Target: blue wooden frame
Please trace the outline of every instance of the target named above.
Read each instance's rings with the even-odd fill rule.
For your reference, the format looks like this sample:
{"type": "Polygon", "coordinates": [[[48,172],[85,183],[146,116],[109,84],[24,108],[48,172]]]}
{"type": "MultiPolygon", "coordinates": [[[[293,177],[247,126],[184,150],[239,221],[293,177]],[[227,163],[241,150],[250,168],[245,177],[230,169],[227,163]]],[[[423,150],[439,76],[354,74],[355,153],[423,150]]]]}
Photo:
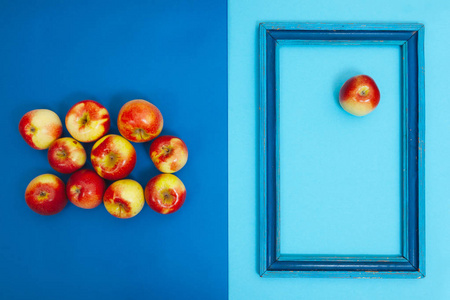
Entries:
{"type": "Polygon", "coordinates": [[[421,278],[425,276],[425,245],[424,158],[425,111],[424,92],[424,26],[420,24],[334,24],[312,23],[260,23],[260,131],[261,135],[260,154],[260,277],[330,277],[353,278],[421,278]],[[397,45],[401,48],[402,82],[402,140],[402,254],[397,256],[326,256],[304,255],[284,255],[280,253],[280,216],[279,205],[280,201],[279,186],[280,174],[279,151],[279,112],[278,45],[284,44],[312,45],[333,44],[356,45],[397,45]]]}

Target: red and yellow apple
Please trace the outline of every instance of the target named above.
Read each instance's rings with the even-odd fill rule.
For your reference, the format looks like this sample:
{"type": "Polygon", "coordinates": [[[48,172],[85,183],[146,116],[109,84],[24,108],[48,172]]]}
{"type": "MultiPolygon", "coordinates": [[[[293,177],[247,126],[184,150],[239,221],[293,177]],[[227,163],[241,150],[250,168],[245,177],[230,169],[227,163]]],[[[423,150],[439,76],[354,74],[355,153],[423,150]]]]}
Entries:
{"type": "Polygon", "coordinates": [[[72,138],[67,137],[58,139],[52,143],[48,150],[47,155],[50,166],[55,170],[61,173],[67,174],[72,173],[78,170],[83,167],[86,161],[86,153],[84,148],[81,143],[72,138]]]}
{"type": "Polygon", "coordinates": [[[106,188],[104,180],[95,172],[89,169],[82,169],[72,174],[67,183],[66,188],[66,193],[68,198],[75,206],[86,209],[91,209],[96,207],[102,203],[104,193],[106,188]]]}
{"type": "Polygon", "coordinates": [[[153,162],[158,170],[164,173],[173,173],[179,171],[186,164],[188,157],[188,150],[184,142],[180,139],[176,137],[172,136],[161,136],[153,141],[150,147],[150,156],[153,162]]]}
{"type": "Polygon", "coordinates": [[[120,134],[132,142],[147,142],[159,135],[163,127],[163,118],[161,113],[157,107],[150,102],[140,99],[132,100],[123,105],[119,113],[117,124],[120,134]]]}
{"type": "Polygon", "coordinates": [[[56,176],[51,174],[43,174],[33,179],[27,186],[25,194],[25,199],[28,206],[35,212],[42,215],[51,215],[59,213],[66,206],[67,202],[64,182],[56,176]]]}
{"type": "Polygon", "coordinates": [[[124,138],[118,135],[107,135],[98,140],[94,145],[91,152],[91,160],[93,167],[98,174],[102,177],[109,180],[116,180],[124,178],[130,174],[134,168],[136,163],[136,153],[132,144],[124,138]]]}
{"type": "Polygon", "coordinates": [[[357,75],[347,80],[341,88],[339,95],[339,102],[343,109],[353,115],[358,116],[363,116],[368,114],[374,110],[379,103],[380,99],[380,93],[378,88],[374,80],[370,77],[366,75],[357,75]]]}
{"type": "Polygon", "coordinates": [[[103,199],[106,210],[112,215],[118,218],[124,219],[133,217],[139,213],[142,209],[145,201],[144,196],[144,192],[142,186],[137,182],[133,180],[129,179],[124,179],[115,182],[108,187],[104,195],[103,199]]]}
{"type": "Polygon", "coordinates": [[[155,211],[162,214],[167,214],[172,213],[178,210],[183,204],[185,200],[186,196],[186,191],[185,187],[183,183],[179,178],[172,174],[161,174],[152,178],[147,184],[145,188],[145,198],[148,205],[155,211]]]}
{"type": "Polygon", "coordinates": [[[92,100],[84,100],[77,103],[71,107],[66,116],[65,121],[66,127],[72,137],[81,142],[92,142],[97,140],[108,132],[110,128],[110,115],[104,106],[97,102],[92,100]]]}
{"type": "Polygon", "coordinates": [[[22,117],[19,123],[19,131],[26,143],[35,149],[41,150],[46,149],[57,139],[62,135],[62,124],[60,119],[57,114],[50,110],[46,109],[37,109],[28,112],[22,117]]]}

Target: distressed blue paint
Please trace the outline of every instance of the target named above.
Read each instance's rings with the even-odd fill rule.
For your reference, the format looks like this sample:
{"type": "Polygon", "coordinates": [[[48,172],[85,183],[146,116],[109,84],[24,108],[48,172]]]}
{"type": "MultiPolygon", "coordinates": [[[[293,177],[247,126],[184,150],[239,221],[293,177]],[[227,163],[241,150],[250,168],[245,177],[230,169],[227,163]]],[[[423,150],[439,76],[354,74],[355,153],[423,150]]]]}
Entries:
{"type": "Polygon", "coordinates": [[[276,90],[275,88],[276,106],[276,142],[275,147],[276,169],[276,231],[276,254],[277,260],[280,256],[280,237],[281,233],[280,226],[280,208],[281,198],[280,171],[281,167],[280,160],[280,120],[281,116],[280,105],[280,89],[278,88],[280,85],[280,64],[279,55],[280,49],[277,41],[275,44],[275,82],[276,90]]]}
{"type": "Polygon", "coordinates": [[[406,43],[401,47],[402,53],[402,85],[403,87],[402,102],[402,166],[403,170],[402,175],[402,220],[402,253],[407,253],[409,248],[408,243],[408,233],[406,229],[408,228],[408,169],[408,153],[407,149],[408,139],[408,111],[407,107],[408,101],[407,102],[408,96],[408,71],[408,54],[407,47],[406,43]]]}
{"type": "Polygon", "coordinates": [[[375,23],[366,24],[354,23],[341,23],[337,24],[325,23],[318,23],[314,22],[308,23],[297,23],[275,22],[268,23],[262,23],[263,26],[268,30],[325,30],[323,31],[330,30],[330,31],[339,30],[378,31],[415,31],[420,30],[423,26],[422,24],[412,23],[399,23],[395,24],[375,23]]]}
{"type": "Polygon", "coordinates": [[[284,254],[279,257],[279,261],[324,261],[347,262],[352,262],[350,261],[357,262],[369,261],[388,262],[403,262],[406,258],[402,256],[394,256],[372,255],[367,255],[363,257],[355,255],[351,256],[346,256],[340,255],[334,256],[326,255],[328,256],[320,255],[302,255],[284,254]]]}
{"type": "Polygon", "coordinates": [[[426,257],[425,234],[425,72],[424,49],[424,37],[425,31],[423,25],[418,31],[418,99],[419,135],[418,148],[419,156],[418,160],[419,174],[419,180],[418,195],[419,193],[418,205],[419,213],[418,211],[419,249],[419,264],[418,269],[424,276],[426,271],[425,263],[426,257]]]}
{"type": "Polygon", "coordinates": [[[277,41],[279,45],[372,45],[376,44],[385,45],[396,45],[400,46],[406,43],[404,40],[347,40],[342,40],[279,40],[277,41]]]}
{"type": "Polygon", "coordinates": [[[326,24],[262,23],[260,27],[261,75],[261,109],[264,115],[261,119],[261,131],[262,135],[261,146],[261,210],[261,258],[260,275],[272,277],[333,277],[356,278],[424,278],[424,251],[425,247],[424,232],[424,98],[423,24],[326,24]],[[359,43],[383,45],[384,40],[386,45],[398,45],[402,47],[403,73],[403,146],[403,171],[402,175],[403,193],[403,241],[403,256],[389,256],[385,257],[365,256],[343,257],[331,256],[280,256],[279,221],[279,153],[278,148],[279,112],[278,79],[276,50],[278,43],[303,44],[347,43],[354,45],[359,43]]]}
{"type": "Polygon", "coordinates": [[[269,278],[288,278],[292,277],[303,278],[343,278],[366,279],[419,279],[425,277],[417,271],[411,272],[370,271],[355,271],[351,272],[345,271],[270,271],[270,270],[264,273],[264,277],[269,278]]]}
{"type": "Polygon", "coordinates": [[[418,75],[417,36],[415,33],[408,41],[406,45],[408,54],[407,61],[407,70],[408,78],[406,83],[408,92],[407,99],[408,119],[407,117],[408,139],[407,145],[408,159],[408,216],[407,214],[408,222],[407,226],[408,234],[408,247],[406,257],[415,268],[418,268],[418,182],[418,82],[418,75]]]}
{"type": "MultiPolygon", "coordinates": [[[[267,153],[266,149],[267,131],[267,102],[266,75],[267,71],[266,67],[267,63],[266,59],[267,55],[265,51],[261,52],[260,61],[261,70],[260,71],[260,88],[261,102],[259,107],[260,113],[260,131],[264,139],[261,143],[260,148],[260,167],[261,165],[260,174],[261,181],[260,188],[260,196],[262,199],[260,209],[260,241],[261,241],[259,250],[260,252],[259,259],[260,257],[260,274],[262,274],[266,271],[267,259],[267,228],[267,218],[268,214],[267,209],[267,177],[266,173],[267,165],[267,153]]],[[[261,48],[266,48],[266,30],[260,30],[260,34],[261,48]]]]}
{"type": "Polygon", "coordinates": [[[395,40],[393,41],[402,40],[407,40],[411,35],[411,31],[400,32],[394,31],[385,31],[381,32],[377,31],[368,31],[364,30],[360,31],[351,31],[347,30],[339,31],[329,31],[311,30],[309,31],[275,30],[270,33],[274,39],[281,40],[308,40],[312,41],[317,40],[364,40],[371,41],[375,40],[379,41],[386,40],[395,40]]]}
{"type": "Polygon", "coordinates": [[[404,259],[401,261],[389,261],[367,260],[354,260],[342,261],[338,260],[306,261],[277,261],[272,264],[269,269],[272,271],[345,271],[349,272],[360,271],[405,271],[412,272],[416,271],[416,268],[410,264],[408,260],[404,259]]]}
{"type": "MultiPolygon", "coordinates": [[[[267,107],[266,111],[267,115],[267,123],[273,126],[266,126],[267,133],[267,137],[266,141],[267,145],[267,199],[277,199],[277,192],[276,185],[272,184],[277,182],[277,162],[276,154],[277,142],[276,125],[277,119],[276,98],[276,89],[272,88],[276,85],[276,40],[271,37],[269,33],[267,33],[266,40],[267,53],[266,62],[266,68],[267,87],[267,107]]],[[[276,205],[267,205],[267,221],[268,225],[267,230],[267,243],[269,246],[267,249],[267,264],[269,266],[275,262],[277,258],[277,226],[271,226],[268,224],[276,224],[277,216],[277,209],[276,205]]]]}
{"type": "MultiPolygon", "coordinates": [[[[259,237],[260,241],[259,256],[260,260],[259,265],[260,269],[259,271],[262,275],[266,270],[266,265],[270,265],[266,262],[267,256],[267,220],[268,216],[267,209],[267,177],[266,173],[267,165],[267,153],[266,149],[267,131],[267,115],[266,72],[267,74],[266,65],[267,65],[266,58],[266,51],[261,51],[260,58],[260,98],[261,100],[259,108],[260,112],[260,127],[259,129],[263,138],[260,145],[260,172],[259,176],[261,180],[259,193],[261,198],[260,210],[259,214],[260,226],[259,237]]],[[[261,49],[266,49],[266,30],[260,30],[260,45],[261,49]]]]}

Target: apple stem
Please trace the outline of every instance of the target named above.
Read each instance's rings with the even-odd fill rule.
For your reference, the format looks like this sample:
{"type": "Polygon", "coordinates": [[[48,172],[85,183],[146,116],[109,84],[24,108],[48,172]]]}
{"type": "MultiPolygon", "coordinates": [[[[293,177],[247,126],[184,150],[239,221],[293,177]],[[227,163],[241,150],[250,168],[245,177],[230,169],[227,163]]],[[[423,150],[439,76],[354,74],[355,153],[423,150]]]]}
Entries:
{"type": "Polygon", "coordinates": [[[166,155],[170,153],[171,152],[171,148],[168,146],[163,146],[162,148],[166,155]]]}
{"type": "Polygon", "coordinates": [[[145,140],[148,136],[144,130],[140,128],[138,129],[137,130],[137,134],[139,135],[142,140],[145,140]]]}
{"type": "Polygon", "coordinates": [[[368,94],[369,90],[370,89],[366,86],[365,86],[363,87],[359,90],[360,97],[361,96],[366,96],[368,94]]]}
{"type": "Polygon", "coordinates": [[[58,151],[57,154],[58,157],[66,157],[66,152],[64,151],[58,151]]]}
{"type": "Polygon", "coordinates": [[[167,192],[166,191],[163,195],[163,203],[167,204],[171,204],[172,203],[172,199],[171,195],[167,192]]]}
{"type": "Polygon", "coordinates": [[[86,113],[81,117],[80,122],[82,123],[80,124],[84,126],[85,125],[90,121],[89,115],[90,114],[86,113]]]}

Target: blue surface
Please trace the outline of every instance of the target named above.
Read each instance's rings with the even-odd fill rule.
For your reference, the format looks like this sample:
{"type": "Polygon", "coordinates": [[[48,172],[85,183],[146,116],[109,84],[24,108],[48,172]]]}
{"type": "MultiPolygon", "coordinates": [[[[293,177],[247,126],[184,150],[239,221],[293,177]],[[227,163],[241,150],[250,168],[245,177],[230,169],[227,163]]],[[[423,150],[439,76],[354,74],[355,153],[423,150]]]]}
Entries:
{"type": "MultiPolygon", "coordinates": [[[[2,264],[0,268],[0,299],[227,299],[227,89],[226,2],[144,1],[0,1],[0,91],[4,116],[0,121],[4,162],[1,189],[4,193],[0,226],[0,249],[2,264]],[[160,108],[165,122],[162,134],[171,134],[181,137],[189,148],[189,162],[178,174],[187,189],[186,203],[177,213],[165,216],[155,213],[146,205],[140,214],[130,220],[120,220],[109,215],[103,206],[90,210],[82,210],[70,204],[58,215],[46,217],[35,214],[25,205],[24,192],[28,182],[36,176],[48,172],[56,174],[48,165],[45,152],[32,149],[21,139],[17,129],[19,120],[24,113],[35,108],[47,108],[55,111],[62,119],[73,104],[84,99],[94,99],[105,105],[112,116],[112,133],[118,133],[116,123],[119,109],[125,102],[136,98],[147,99],[160,108]]],[[[138,157],[137,166],[130,176],[144,186],[148,180],[158,173],[148,156],[149,143],[135,145],[138,157]]]]}
{"type": "MultiPolygon", "coordinates": [[[[445,37],[450,24],[447,16],[450,11],[450,3],[443,1],[428,3],[416,0],[410,1],[384,0],[376,2],[348,1],[331,2],[322,0],[310,2],[289,0],[277,1],[251,0],[246,2],[229,0],[229,130],[230,134],[229,143],[229,195],[230,299],[434,299],[450,299],[450,290],[447,283],[450,275],[450,240],[447,233],[450,223],[448,218],[450,190],[448,186],[450,162],[448,155],[450,148],[450,120],[450,107],[442,95],[442,87],[447,85],[450,63],[447,58],[450,42],[445,37]],[[427,138],[426,185],[427,277],[421,280],[350,280],[334,279],[260,278],[258,274],[258,207],[259,193],[258,178],[259,174],[258,165],[259,113],[256,109],[259,102],[258,83],[258,23],[270,21],[309,22],[389,22],[417,22],[425,24],[426,29],[425,48],[426,74],[427,138]]],[[[323,220],[327,215],[320,215],[323,220]]]]}

